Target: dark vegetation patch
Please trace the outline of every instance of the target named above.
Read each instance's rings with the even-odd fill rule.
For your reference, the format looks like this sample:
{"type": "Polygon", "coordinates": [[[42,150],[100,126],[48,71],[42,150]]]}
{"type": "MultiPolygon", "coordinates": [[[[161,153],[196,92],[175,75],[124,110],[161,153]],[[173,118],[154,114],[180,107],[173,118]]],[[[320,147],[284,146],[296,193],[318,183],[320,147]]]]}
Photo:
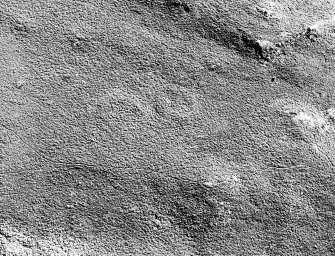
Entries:
{"type": "Polygon", "coordinates": [[[179,179],[156,178],[149,182],[154,195],[158,198],[154,203],[161,213],[170,217],[173,225],[184,232],[185,235],[197,243],[197,248],[200,254],[205,251],[210,249],[211,243],[216,242],[216,246],[226,247],[236,235],[234,229],[238,226],[240,221],[248,224],[248,219],[252,216],[250,207],[246,206],[241,199],[232,197],[217,187],[206,187],[203,182],[189,179],[179,179]]]}
{"type": "Polygon", "coordinates": [[[59,189],[53,193],[58,196],[57,204],[44,205],[45,215],[49,211],[59,211],[61,208],[63,214],[53,218],[52,223],[48,220],[43,224],[46,226],[57,224],[57,227],[65,230],[75,236],[79,236],[89,230],[91,234],[107,234],[113,230],[115,237],[122,236],[137,238],[142,238],[148,234],[148,229],[152,229],[151,224],[148,223],[147,208],[149,192],[147,193],[144,185],[141,180],[135,179],[123,168],[89,165],[75,162],[61,165],[58,170],[48,175],[48,182],[59,189]]]}
{"type": "Polygon", "coordinates": [[[153,193],[158,196],[158,207],[161,211],[174,218],[173,224],[184,230],[191,236],[195,238],[204,234],[212,229],[216,219],[219,218],[217,206],[212,199],[215,199],[220,193],[211,189],[196,181],[186,179],[161,178],[149,181],[153,193]]]}

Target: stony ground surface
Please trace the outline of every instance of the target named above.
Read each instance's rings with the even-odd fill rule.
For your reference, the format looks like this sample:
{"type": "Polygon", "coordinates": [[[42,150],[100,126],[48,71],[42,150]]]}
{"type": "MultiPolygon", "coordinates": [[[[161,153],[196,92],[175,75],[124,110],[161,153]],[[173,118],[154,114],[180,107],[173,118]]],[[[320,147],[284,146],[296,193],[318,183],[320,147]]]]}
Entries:
{"type": "Polygon", "coordinates": [[[335,103],[334,99],[335,69],[335,0],[287,0],[23,0],[0,0],[0,239],[0,256],[73,255],[154,255],[225,256],[334,255],[335,251],[335,103]]]}

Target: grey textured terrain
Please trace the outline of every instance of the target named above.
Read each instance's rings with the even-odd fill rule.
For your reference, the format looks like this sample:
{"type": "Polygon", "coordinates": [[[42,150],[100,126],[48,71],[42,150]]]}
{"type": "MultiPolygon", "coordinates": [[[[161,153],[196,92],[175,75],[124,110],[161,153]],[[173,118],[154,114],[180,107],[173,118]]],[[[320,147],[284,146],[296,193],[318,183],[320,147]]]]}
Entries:
{"type": "Polygon", "coordinates": [[[0,256],[92,256],[139,255],[165,256],[277,256],[281,255],[328,256],[335,255],[335,93],[335,1],[328,0],[33,0],[0,0],[0,164],[0,256]]]}

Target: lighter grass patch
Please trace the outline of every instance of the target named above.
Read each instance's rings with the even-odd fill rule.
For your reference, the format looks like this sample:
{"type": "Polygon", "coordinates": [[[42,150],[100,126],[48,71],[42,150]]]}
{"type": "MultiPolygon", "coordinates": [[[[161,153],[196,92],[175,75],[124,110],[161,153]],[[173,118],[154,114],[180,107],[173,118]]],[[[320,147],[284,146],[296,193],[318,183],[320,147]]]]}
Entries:
{"type": "Polygon", "coordinates": [[[9,256],[79,256],[94,255],[90,249],[88,244],[84,243],[81,241],[69,238],[64,238],[60,236],[48,237],[47,239],[43,239],[26,235],[20,232],[14,228],[8,225],[2,225],[0,228],[0,255],[9,256]]]}
{"type": "Polygon", "coordinates": [[[298,126],[303,133],[311,132],[315,132],[322,133],[328,130],[330,127],[328,120],[324,113],[313,106],[307,102],[301,101],[297,101],[290,99],[280,99],[271,105],[276,109],[286,114],[291,117],[293,122],[298,126]]]}
{"type": "Polygon", "coordinates": [[[332,17],[332,18],[324,20],[320,20],[313,24],[307,27],[306,34],[307,36],[311,38],[322,37],[335,37],[335,16],[332,17]]]}

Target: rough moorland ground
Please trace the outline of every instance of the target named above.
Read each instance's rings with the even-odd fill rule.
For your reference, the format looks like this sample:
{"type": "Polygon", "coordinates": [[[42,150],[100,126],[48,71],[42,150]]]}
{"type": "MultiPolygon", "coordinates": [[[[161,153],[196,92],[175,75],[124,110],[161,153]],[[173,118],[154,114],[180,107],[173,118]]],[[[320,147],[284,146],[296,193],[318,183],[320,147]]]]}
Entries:
{"type": "Polygon", "coordinates": [[[0,255],[199,255],[203,256],[234,255],[270,256],[285,255],[335,255],[335,183],[334,179],[335,109],[334,103],[335,61],[335,2],[304,0],[113,0],[0,0],[0,96],[0,145],[1,149],[0,190],[0,255]]]}

